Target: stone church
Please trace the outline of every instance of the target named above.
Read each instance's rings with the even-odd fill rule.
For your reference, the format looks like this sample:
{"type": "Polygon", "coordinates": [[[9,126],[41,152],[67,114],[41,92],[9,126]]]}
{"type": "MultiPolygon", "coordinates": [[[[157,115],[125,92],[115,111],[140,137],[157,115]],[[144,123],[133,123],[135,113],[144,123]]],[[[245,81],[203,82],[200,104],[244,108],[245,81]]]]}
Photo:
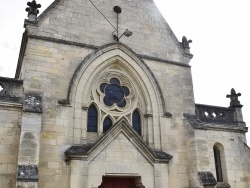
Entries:
{"type": "MultiPolygon", "coordinates": [[[[0,77],[0,188],[166,188],[250,188],[250,149],[247,145],[245,134],[248,130],[242,116],[242,106],[239,100],[241,94],[230,88],[227,97],[230,103],[229,107],[224,107],[196,104],[194,98],[190,61],[193,56],[190,51],[190,41],[185,36],[179,42],[170,27],[164,19],[152,0],[56,0],[43,12],[39,14],[40,3],[33,0],[27,3],[28,18],[24,22],[25,31],[21,43],[15,78],[0,77]]],[[[221,98],[225,97],[226,93],[221,93],[221,98]]]]}

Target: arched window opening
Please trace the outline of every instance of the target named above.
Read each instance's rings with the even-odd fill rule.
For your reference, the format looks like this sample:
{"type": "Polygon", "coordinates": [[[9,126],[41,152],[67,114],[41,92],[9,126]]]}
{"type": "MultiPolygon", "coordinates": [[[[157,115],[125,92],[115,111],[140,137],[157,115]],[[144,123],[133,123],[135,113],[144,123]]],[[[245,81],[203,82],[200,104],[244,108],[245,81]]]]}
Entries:
{"type": "Polygon", "coordinates": [[[140,112],[139,114],[138,110],[136,110],[133,112],[132,119],[132,125],[134,130],[141,136],[141,123],[140,112]]]}
{"type": "Polygon", "coordinates": [[[221,159],[221,152],[219,148],[218,146],[217,148],[216,144],[213,148],[214,153],[215,165],[216,172],[217,182],[223,182],[222,166],[221,159]]]}
{"type": "Polygon", "coordinates": [[[87,132],[97,132],[98,117],[98,113],[96,107],[92,104],[88,109],[88,115],[87,128],[87,132]]]}
{"type": "Polygon", "coordinates": [[[106,117],[103,123],[103,133],[105,133],[112,125],[113,124],[111,119],[108,117],[106,117]]]}

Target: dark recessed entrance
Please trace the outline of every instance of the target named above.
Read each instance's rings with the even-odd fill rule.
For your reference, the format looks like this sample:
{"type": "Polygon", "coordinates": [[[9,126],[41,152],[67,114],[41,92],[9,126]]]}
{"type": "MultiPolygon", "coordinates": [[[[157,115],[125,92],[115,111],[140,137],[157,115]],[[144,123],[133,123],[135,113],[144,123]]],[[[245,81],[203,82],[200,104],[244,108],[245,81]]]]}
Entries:
{"type": "Polygon", "coordinates": [[[135,182],[135,178],[119,177],[103,177],[103,179],[102,184],[97,188],[137,188],[135,182]]]}

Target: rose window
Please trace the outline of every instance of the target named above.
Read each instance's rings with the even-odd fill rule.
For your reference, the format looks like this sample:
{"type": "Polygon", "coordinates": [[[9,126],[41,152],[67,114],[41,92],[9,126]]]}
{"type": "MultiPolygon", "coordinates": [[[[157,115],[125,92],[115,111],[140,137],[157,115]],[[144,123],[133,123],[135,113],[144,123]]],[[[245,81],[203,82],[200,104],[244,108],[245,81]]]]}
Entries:
{"type": "Polygon", "coordinates": [[[105,94],[105,96],[103,100],[104,104],[108,106],[113,106],[111,105],[115,104],[119,107],[125,107],[127,103],[125,97],[127,97],[129,94],[130,93],[128,87],[124,86],[121,86],[120,81],[116,78],[111,78],[110,81],[110,83],[102,83],[100,86],[100,91],[105,94]]]}

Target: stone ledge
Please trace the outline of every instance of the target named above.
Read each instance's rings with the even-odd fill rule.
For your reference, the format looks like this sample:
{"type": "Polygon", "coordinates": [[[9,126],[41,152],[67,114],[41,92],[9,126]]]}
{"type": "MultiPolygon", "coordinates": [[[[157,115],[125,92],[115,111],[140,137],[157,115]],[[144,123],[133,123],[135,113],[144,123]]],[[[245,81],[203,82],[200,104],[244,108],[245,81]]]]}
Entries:
{"type": "Polygon", "coordinates": [[[183,115],[193,127],[193,128],[198,129],[202,129],[206,130],[207,129],[205,123],[200,120],[196,115],[184,113],[183,115]]]}
{"type": "Polygon", "coordinates": [[[228,183],[222,182],[217,182],[217,183],[216,187],[219,188],[230,188],[231,187],[228,183]]]}
{"type": "Polygon", "coordinates": [[[4,77],[0,77],[0,82],[13,83],[17,84],[18,85],[22,85],[23,84],[23,80],[21,80],[13,78],[4,77]]]}
{"type": "Polygon", "coordinates": [[[22,103],[7,102],[3,101],[0,100],[0,105],[1,107],[14,108],[22,108],[23,107],[22,103]]]}
{"type": "Polygon", "coordinates": [[[173,158],[173,156],[166,153],[166,152],[159,150],[154,150],[155,153],[158,159],[168,159],[169,160],[173,158]]]}
{"type": "Polygon", "coordinates": [[[16,104],[22,104],[23,99],[21,97],[9,96],[0,96],[0,102],[6,102],[16,104]]]}

